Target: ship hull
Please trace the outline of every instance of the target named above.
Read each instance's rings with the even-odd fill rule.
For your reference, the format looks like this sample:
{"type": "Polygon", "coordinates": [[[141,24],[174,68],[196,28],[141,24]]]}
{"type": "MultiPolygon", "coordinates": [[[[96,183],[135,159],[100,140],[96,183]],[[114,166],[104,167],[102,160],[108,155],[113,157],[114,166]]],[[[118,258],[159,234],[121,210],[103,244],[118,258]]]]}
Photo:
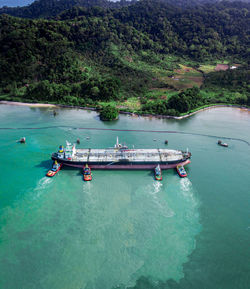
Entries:
{"type": "MultiPolygon", "coordinates": [[[[184,166],[190,163],[190,159],[184,159],[186,160],[181,160],[177,162],[162,163],[160,162],[155,163],[155,162],[146,163],[140,162],[142,163],[136,162],[138,163],[132,162],[127,162],[113,163],[115,164],[109,163],[94,163],[88,162],[88,166],[92,169],[99,170],[149,170],[153,169],[159,164],[161,169],[165,170],[175,168],[179,165],[183,165],[184,166]]],[[[52,160],[56,160],[66,166],[78,168],[81,168],[86,165],[86,162],[76,162],[69,160],[59,159],[53,156],[52,155],[52,160]]]]}

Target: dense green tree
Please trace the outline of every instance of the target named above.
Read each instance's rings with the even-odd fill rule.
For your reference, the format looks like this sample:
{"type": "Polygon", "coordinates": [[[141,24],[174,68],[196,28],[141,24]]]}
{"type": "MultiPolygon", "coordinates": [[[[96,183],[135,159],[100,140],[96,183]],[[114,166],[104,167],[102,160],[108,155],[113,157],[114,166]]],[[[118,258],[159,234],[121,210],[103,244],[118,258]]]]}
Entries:
{"type": "Polygon", "coordinates": [[[181,113],[187,112],[203,104],[203,99],[198,88],[197,87],[193,87],[193,88],[188,89],[176,95],[172,96],[168,102],[168,108],[173,109],[180,112],[181,113]]]}
{"type": "Polygon", "coordinates": [[[120,84],[118,80],[113,78],[109,78],[101,82],[100,87],[100,99],[105,101],[110,100],[114,100],[118,98],[120,84]]]}
{"type": "Polygon", "coordinates": [[[47,80],[45,80],[38,83],[30,85],[27,90],[27,97],[30,99],[38,100],[51,101],[63,102],[64,101],[64,97],[69,95],[71,91],[69,87],[63,84],[51,83],[47,80]]]}
{"type": "Polygon", "coordinates": [[[119,113],[117,108],[113,106],[109,105],[105,106],[101,109],[100,114],[100,116],[99,114],[101,120],[105,121],[109,121],[118,119],[119,113]]]}
{"type": "Polygon", "coordinates": [[[208,88],[219,89],[224,88],[229,89],[232,91],[237,91],[241,92],[250,93],[250,89],[249,85],[250,81],[250,71],[248,67],[247,66],[243,66],[236,69],[231,69],[224,71],[210,72],[212,73],[207,74],[203,86],[203,88],[208,88]]]}

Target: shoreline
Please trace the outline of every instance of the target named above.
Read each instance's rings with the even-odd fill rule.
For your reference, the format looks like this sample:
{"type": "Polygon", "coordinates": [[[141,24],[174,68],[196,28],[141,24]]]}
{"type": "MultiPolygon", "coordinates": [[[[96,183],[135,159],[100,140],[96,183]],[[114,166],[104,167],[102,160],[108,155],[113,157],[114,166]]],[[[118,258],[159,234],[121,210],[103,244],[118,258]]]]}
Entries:
{"type": "MultiPolygon", "coordinates": [[[[147,114],[140,114],[129,112],[123,111],[119,111],[119,114],[122,114],[139,117],[140,116],[144,117],[170,119],[174,119],[179,120],[190,117],[191,116],[196,114],[197,113],[210,109],[220,107],[228,107],[241,109],[248,110],[250,111],[250,108],[245,106],[228,104],[216,104],[205,107],[197,108],[197,110],[186,114],[181,116],[174,116],[147,114]]],[[[30,103],[11,101],[6,101],[2,100],[1,99],[0,104],[12,105],[21,106],[25,106],[47,108],[51,107],[52,108],[67,108],[78,109],[96,111],[99,109],[92,107],[71,106],[69,105],[42,103],[30,103]]]]}
{"type": "Polygon", "coordinates": [[[183,119],[191,116],[197,113],[210,109],[221,107],[221,108],[225,107],[242,109],[250,111],[250,108],[245,106],[238,105],[226,104],[217,104],[219,105],[214,104],[216,105],[212,105],[202,108],[197,108],[197,110],[193,112],[185,114],[185,115],[178,117],[174,117],[177,119],[183,119]]]}
{"type": "Polygon", "coordinates": [[[28,103],[22,102],[10,101],[6,101],[2,100],[1,102],[0,100],[0,104],[14,105],[19,106],[24,106],[39,107],[57,107],[57,105],[53,104],[36,103],[28,103]]]}

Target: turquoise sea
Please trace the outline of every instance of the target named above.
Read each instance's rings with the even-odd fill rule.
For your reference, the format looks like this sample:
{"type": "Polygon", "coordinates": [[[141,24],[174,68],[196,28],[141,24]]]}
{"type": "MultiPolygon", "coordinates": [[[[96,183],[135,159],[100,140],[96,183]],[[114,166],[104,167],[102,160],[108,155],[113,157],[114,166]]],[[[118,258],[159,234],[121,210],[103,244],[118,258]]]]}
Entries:
{"type": "Polygon", "coordinates": [[[0,147],[1,151],[0,172],[0,289],[112,289],[116,288],[193,289],[249,289],[250,280],[250,146],[240,139],[250,142],[250,111],[233,108],[216,108],[205,111],[183,120],[168,120],[133,117],[122,115],[119,120],[111,123],[100,122],[96,112],[68,109],[58,109],[58,115],[54,117],[52,109],[7,105],[0,105],[0,147]],[[192,161],[187,169],[189,178],[181,179],[174,170],[163,171],[163,182],[156,182],[151,171],[93,171],[93,182],[84,183],[80,170],[63,168],[54,178],[44,177],[52,162],[49,156],[67,141],[74,142],[80,137],[82,147],[100,148],[113,146],[117,137],[129,146],[149,148],[165,147],[164,140],[169,140],[168,148],[188,150],[192,152],[192,161]],[[79,127],[154,130],[170,130],[178,133],[162,133],[83,130],[79,127]],[[217,145],[218,136],[230,145],[228,149],[217,145]],[[20,144],[15,141],[25,136],[27,144],[20,144]],[[230,137],[236,139],[224,139],[220,136],[230,137]]]}

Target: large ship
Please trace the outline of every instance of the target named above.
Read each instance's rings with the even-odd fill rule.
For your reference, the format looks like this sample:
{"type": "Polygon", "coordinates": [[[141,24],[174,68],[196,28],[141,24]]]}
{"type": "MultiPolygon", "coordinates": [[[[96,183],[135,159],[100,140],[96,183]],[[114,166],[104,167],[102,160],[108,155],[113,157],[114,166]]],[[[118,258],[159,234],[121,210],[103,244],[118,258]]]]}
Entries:
{"type": "Polygon", "coordinates": [[[130,170],[153,169],[159,164],[161,169],[166,169],[175,168],[179,165],[187,165],[190,161],[191,153],[187,151],[185,152],[180,150],[162,149],[159,148],[155,149],[143,149],[137,148],[129,149],[127,146],[120,144],[118,138],[114,147],[103,149],[93,149],[89,148],[81,149],[76,148],[75,144],[67,143],[66,147],[60,146],[58,152],[52,154],[52,159],[64,165],[81,168],[87,164],[92,169],[102,169],[108,170],[115,169],[130,170]]]}

